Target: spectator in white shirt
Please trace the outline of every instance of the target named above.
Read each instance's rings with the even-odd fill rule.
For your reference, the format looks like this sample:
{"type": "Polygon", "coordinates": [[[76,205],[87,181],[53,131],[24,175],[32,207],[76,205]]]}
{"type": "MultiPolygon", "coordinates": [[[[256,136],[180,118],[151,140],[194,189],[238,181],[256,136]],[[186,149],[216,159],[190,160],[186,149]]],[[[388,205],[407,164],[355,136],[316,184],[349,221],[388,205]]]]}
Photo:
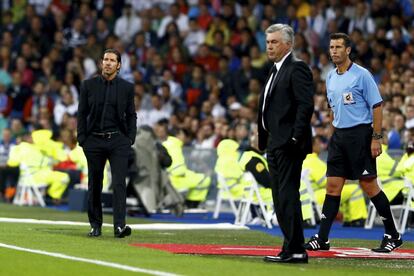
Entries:
{"type": "Polygon", "coordinates": [[[135,109],[137,117],[137,126],[138,128],[141,126],[146,124],[148,120],[148,114],[147,110],[142,109],[142,99],[141,95],[137,94],[134,97],[134,101],[135,109]]]}
{"type": "Polygon", "coordinates": [[[326,30],[327,21],[323,13],[324,11],[322,6],[318,4],[315,5],[311,5],[310,8],[310,16],[307,17],[307,22],[310,28],[317,34],[321,37],[325,32],[326,30]]]}
{"type": "Polygon", "coordinates": [[[54,121],[57,126],[60,126],[62,122],[65,113],[71,115],[75,115],[78,109],[78,102],[74,100],[73,96],[68,86],[64,85],[63,85],[60,90],[60,99],[59,99],[54,107],[53,114],[54,112],[54,121]]]}
{"type": "Polygon", "coordinates": [[[130,4],[126,4],[124,7],[123,14],[121,17],[116,20],[115,25],[114,32],[117,36],[119,38],[126,44],[129,44],[134,36],[141,28],[141,19],[135,15],[134,11],[132,9],[130,4]]]}
{"type": "Polygon", "coordinates": [[[321,75],[320,76],[323,81],[325,80],[327,75],[334,67],[332,63],[331,63],[327,54],[327,53],[322,52],[319,56],[319,60],[318,67],[321,71],[321,75]]]}
{"type": "Polygon", "coordinates": [[[163,18],[161,22],[157,33],[159,38],[165,37],[164,36],[166,32],[166,28],[169,23],[173,21],[176,23],[179,29],[181,36],[184,37],[188,31],[189,29],[189,23],[188,16],[184,14],[183,15],[180,11],[179,5],[174,3],[170,7],[170,15],[167,16],[163,18]]]}
{"type": "Polygon", "coordinates": [[[212,110],[211,113],[214,118],[224,118],[226,115],[226,110],[224,106],[220,103],[219,95],[220,91],[219,88],[213,88],[209,96],[208,101],[211,102],[212,106],[212,110]]]}
{"type": "Polygon", "coordinates": [[[190,19],[189,22],[189,26],[190,28],[188,33],[184,40],[184,44],[188,49],[191,56],[193,56],[197,54],[198,47],[203,43],[204,43],[206,34],[205,31],[200,28],[198,23],[196,19],[190,19]]]}
{"type": "MultiPolygon", "coordinates": [[[[46,14],[46,11],[49,6],[51,2],[51,0],[29,0],[28,3],[30,5],[34,6],[37,14],[42,16],[46,14]]],[[[3,1],[1,2],[5,2],[7,1],[3,1]]]]}
{"type": "Polygon", "coordinates": [[[196,135],[197,135],[196,140],[193,146],[197,149],[213,149],[215,146],[215,141],[217,137],[216,136],[214,132],[214,124],[207,120],[202,123],[202,124],[199,130],[196,135]]]}
{"type": "Polygon", "coordinates": [[[127,0],[126,3],[131,5],[134,12],[135,12],[138,14],[143,14],[151,9],[154,4],[155,1],[141,0],[127,0]]]}
{"type": "Polygon", "coordinates": [[[168,69],[166,69],[165,71],[164,69],[163,75],[162,77],[164,82],[168,83],[169,87],[170,87],[171,95],[172,98],[177,101],[180,102],[182,97],[183,89],[180,83],[174,80],[174,77],[172,71],[168,69]]]}
{"type": "Polygon", "coordinates": [[[349,24],[348,31],[348,33],[353,33],[351,32],[355,29],[360,29],[363,34],[368,35],[373,35],[375,31],[375,24],[374,20],[370,17],[366,10],[366,5],[368,5],[364,2],[358,2],[355,9],[355,14],[353,18],[351,20],[349,24]]]}
{"type": "Polygon", "coordinates": [[[160,120],[163,119],[167,119],[170,117],[171,113],[164,109],[162,101],[161,96],[156,93],[154,93],[151,98],[152,108],[147,112],[148,116],[146,122],[143,122],[143,124],[146,124],[152,127],[160,120]]]}

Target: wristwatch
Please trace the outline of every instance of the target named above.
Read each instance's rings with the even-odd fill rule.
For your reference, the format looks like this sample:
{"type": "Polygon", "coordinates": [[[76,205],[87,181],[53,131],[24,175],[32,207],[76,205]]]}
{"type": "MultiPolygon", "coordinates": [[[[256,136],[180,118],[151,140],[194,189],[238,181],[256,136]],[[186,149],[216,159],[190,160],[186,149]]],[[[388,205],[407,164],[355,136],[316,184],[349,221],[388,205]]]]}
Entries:
{"type": "Polygon", "coordinates": [[[383,135],[380,133],[373,132],[372,137],[374,140],[378,140],[383,138],[383,135]]]}

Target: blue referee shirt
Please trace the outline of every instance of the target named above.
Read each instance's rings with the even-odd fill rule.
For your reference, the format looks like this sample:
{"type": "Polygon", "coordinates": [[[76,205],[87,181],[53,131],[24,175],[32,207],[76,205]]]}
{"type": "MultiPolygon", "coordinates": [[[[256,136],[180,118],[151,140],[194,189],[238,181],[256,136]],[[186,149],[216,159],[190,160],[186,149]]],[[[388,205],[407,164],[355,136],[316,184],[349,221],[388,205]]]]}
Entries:
{"type": "Polygon", "coordinates": [[[333,126],[337,128],[347,128],[362,124],[368,124],[372,123],[372,112],[373,108],[383,102],[377,86],[370,72],[366,69],[354,63],[353,62],[346,72],[342,74],[338,74],[335,68],[328,73],[326,81],[328,103],[334,114],[333,126]]]}

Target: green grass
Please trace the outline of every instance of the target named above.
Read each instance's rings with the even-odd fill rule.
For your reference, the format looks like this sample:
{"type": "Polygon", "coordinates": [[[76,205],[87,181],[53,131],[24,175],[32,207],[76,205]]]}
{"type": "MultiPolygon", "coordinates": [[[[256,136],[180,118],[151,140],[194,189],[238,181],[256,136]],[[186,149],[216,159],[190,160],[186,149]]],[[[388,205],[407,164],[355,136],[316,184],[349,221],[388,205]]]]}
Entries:
{"type": "MultiPolygon", "coordinates": [[[[349,275],[411,275],[414,268],[414,262],[407,260],[338,259],[323,259],[311,258],[309,265],[281,265],[264,263],[260,257],[209,256],[187,255],[178,255],[151,249],[133,247],[127,244],[134,243],[183,243],[206,244],[261,245],[281,245],[281,239],[258,231],[242,230],[222,230],[140,231],[134,230],[133,235],[124,239],[114,239],[112,228],[108,227],[103,228],[103,237],[92,239],[85,236],[90,227],[82,226],[63,226],[13,223],[0,223],[0,243],[34,249],[60,253],[73,256],[117,263],[136,267],[186,275],[286,275],[349,275]]],[[[0,248],[0,275],[127,275],[136,273],[85,263],[67,260],[4,248],[0,248]]],[[[22,207],[0,204],[0,217],[34,218],[54,220],[87,221],[86,213],[70,212],[62,212],[49,209],[22,207]]],[[[370,247],[378,245],[377,241],[335,239],[334,246],[347,246],[370,247]]],[[[128,218],[128,224],[151,222],[143,219],[128,218]]],[[[414,248],[414,242],[406,242],[403,248],[414,248]]],[[[111,223],[111,216],[105,216],[103,221],[111,223]]]]}

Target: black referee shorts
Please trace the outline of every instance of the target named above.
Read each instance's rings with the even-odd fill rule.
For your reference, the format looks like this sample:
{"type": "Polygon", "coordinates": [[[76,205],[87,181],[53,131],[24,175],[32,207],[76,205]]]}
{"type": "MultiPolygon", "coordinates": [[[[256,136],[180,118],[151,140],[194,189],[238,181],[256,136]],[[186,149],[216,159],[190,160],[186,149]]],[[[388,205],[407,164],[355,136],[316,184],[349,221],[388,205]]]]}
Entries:
{"type": "Polygon", "coordinates": [[[362,124],[349,128],[339,129],[335,129],[328,146],[327,171],[327,177],[343,177],[352,180],[375,177],[377,176],[376,161],[371,155],[371,145],[373,129],[370,124],[362,124]]]}

